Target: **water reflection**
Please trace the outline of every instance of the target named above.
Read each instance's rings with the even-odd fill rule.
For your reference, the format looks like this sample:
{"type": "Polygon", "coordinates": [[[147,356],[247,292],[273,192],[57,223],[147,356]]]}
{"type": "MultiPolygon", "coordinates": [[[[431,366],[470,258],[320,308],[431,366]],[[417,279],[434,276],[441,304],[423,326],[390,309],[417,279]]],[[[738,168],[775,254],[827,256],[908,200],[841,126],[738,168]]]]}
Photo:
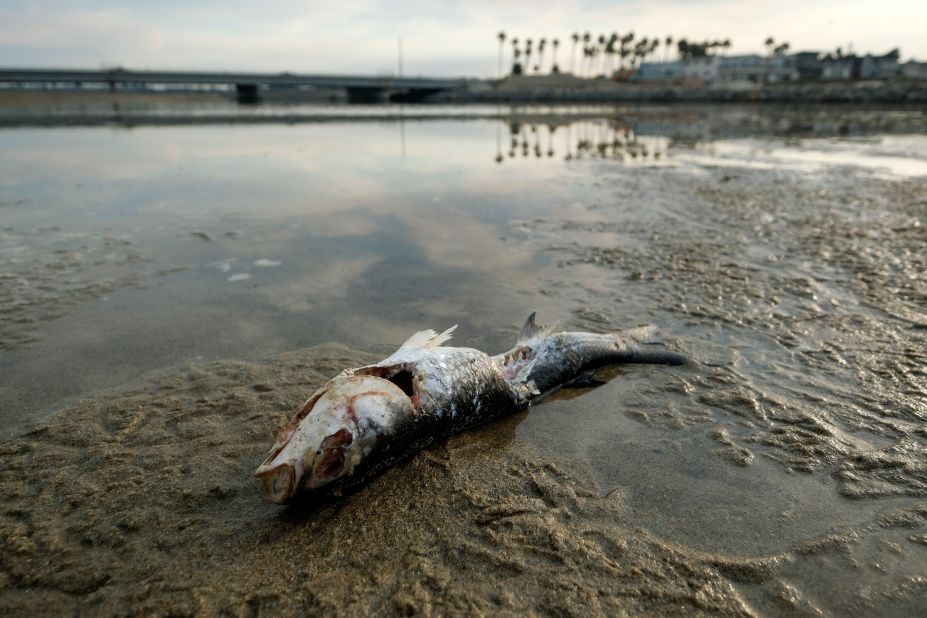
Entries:
{"type": "MultiPolygon", "coordinates": [[[[449,110],[390,106],[335,111],[367,116],[310,116],[326,110],[289,110],[300,117],[249,111],[247,122],[152,117],[139,124],[89,122],[77,128],[15,123],[0,103],[0,157],[0,273],[14,284],[0,285],[0,305],[14,307],[0,326],[0,371],[9,378],[0,393],[0,429],[61,397],[116,384],[150,369],[193,357],[244,358],[332,340],[384,352],[417,328],[458,323],[476,347],[498,350],[498,334],[534,308],[544,315],[567,315],[577,295],[556,296],[537,276],[539,263],[558,259],[518,241],[526,234],[518,222],[562,215],[564,204],[593,204],[600,171],[579,162],[600,162],[615,168],[638,165],[698,168],[715,165],[811,170],[836,163],[882,169],[899,160],[911,174],[925,173],[927,146],[918,136],[895,135],[924,124],[925,112],[816,111],[744,108],[535,108],[485,107],[449,110]],[[787,140],[843,134],[848,126],[850,135],[881,134],[873,139],[807,140],[796,150],[787,140]],[[778,129],[789,137],[778,141],[741,139],[778,129]],[[55,383],[38,390],[32,385],[43,375],[57,375],[55,383]]],[[[608,290],[612,284],[591,271],[583,273],[582,290],[608,290]]],[[[620,242],[607,226],[596,232],[595,242],[620,242]]],[[[593,220],[601,215],[593,209],[572,213],[593,220]]]]}
{"type": "Polygon", "coordinates": [[[622,163],[657,162],[666,156],[671,142],[670,138],[660,135],[639,135],[629,122],[619,117],[565,122],[524,122],[515,120],[506,123],[508,131],[507,150],[503,152],[502,128],[497,126],[495,162],[500,164],[507,160],[524,160],[562,157],[564,161],[587,159],[615,160],[622,163]]]}

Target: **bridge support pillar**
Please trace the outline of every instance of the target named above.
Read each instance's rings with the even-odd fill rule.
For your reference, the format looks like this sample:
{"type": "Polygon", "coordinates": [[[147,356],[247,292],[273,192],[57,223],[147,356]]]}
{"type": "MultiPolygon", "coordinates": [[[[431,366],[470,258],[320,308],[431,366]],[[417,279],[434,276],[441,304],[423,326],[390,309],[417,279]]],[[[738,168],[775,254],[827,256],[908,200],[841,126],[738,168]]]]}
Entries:
{"type": "Polygon", "coordinates": [[[236,87],[237,101],[240,104],[257,104],[260,100],[258,84],[251,84],[239,83],[234,86],[236,87]]]}
{"type": "Polygon", "coordinates": [[[376,87],[347,87],[347,98],[349,103],[384,103],[389,101],[388,93],[384,88],[376,87]]]}

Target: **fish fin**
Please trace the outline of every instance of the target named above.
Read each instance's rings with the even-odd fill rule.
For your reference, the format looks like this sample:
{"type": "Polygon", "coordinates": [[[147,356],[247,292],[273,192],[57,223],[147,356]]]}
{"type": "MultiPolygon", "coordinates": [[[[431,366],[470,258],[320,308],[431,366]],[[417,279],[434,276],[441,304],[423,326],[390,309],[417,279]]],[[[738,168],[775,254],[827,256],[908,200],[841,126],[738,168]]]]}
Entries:
{"type": "Polygon", "coordinates": [[[438,335],[434,330],[430,329],[417,332],[410,337],[398,349],[421,348],[425,349],[439,347],[445,342],[452,338],[452,334],[458,325],[454,325],[438,335]]]}
{"type": "Polygon", "coordinates": [[[527,319],[524,325],[518,335],[516,341],[516,345],[524,343],[538,336],[543,336],[549,334],[550,328],[545,325],[539,325],[536,321],[536,312],[532,312],[527,319]]]}

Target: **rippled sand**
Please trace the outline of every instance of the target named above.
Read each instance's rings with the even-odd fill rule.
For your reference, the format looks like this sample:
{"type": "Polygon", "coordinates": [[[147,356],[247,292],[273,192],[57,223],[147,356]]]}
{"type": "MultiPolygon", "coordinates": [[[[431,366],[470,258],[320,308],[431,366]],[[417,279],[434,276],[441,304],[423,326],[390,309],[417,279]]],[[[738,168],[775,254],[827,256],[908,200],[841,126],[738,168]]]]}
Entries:
{"type": "MultiPolygon", "coordinates": [[[[324,505],[280,508],[265,501],[250,473],[267,448],[269,432],[282,410],[343,366],[367,363],[372,357],[336,345],[276,357],[259,364],[220,362],[185,367],[107,397],[81,400],[43,429],[2,445],[2,488],[5,498],[0,536],[3,547],[2,609],[57,614],[79,611],[162,614],[284,612],[429,614],[433,613],[678,614],[698,611],[728,615],[752,614],[737,584],[761,585],[785,607],[802,607],[802,596],[776,575],[781,567],[804,557],[845,553],[859,535],[851,532],[813,540],[780,554],[742,557],[715,555],[671,544],[626,523],[628,507],[619,490],[602,496],[592,482],[569,473],[513,438],[520,416],[460,436],[397,467],[354,494],[324,505]]],[[[926,509],[905,513],[900,526],[923,526],[926,509]]]]}

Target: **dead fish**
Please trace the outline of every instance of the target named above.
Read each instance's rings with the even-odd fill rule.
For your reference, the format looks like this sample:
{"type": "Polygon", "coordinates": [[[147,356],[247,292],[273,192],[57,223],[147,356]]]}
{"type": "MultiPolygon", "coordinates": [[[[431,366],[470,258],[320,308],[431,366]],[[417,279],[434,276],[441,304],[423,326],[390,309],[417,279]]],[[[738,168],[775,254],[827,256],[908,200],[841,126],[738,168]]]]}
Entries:
{"type": "Polygon", "coordinates": [[[532,312],[511,349],[494,357],[475,349],[444,346],[457,326],[438,334],[430,329],[413,334],[394,354],[375,364],[345,370],[314,393],[287,424],[279,429],[271,452],[255,473],[270,501],[287,503],[301,496],[334,492],[362,482],[435,441],[491,419],[519,411],[596,368],[615,363],[683,364],[687,358],[667,349],[657,338],[655,328],[647,327],[617,333],[553,332],[537,324],[532,312]]]}

